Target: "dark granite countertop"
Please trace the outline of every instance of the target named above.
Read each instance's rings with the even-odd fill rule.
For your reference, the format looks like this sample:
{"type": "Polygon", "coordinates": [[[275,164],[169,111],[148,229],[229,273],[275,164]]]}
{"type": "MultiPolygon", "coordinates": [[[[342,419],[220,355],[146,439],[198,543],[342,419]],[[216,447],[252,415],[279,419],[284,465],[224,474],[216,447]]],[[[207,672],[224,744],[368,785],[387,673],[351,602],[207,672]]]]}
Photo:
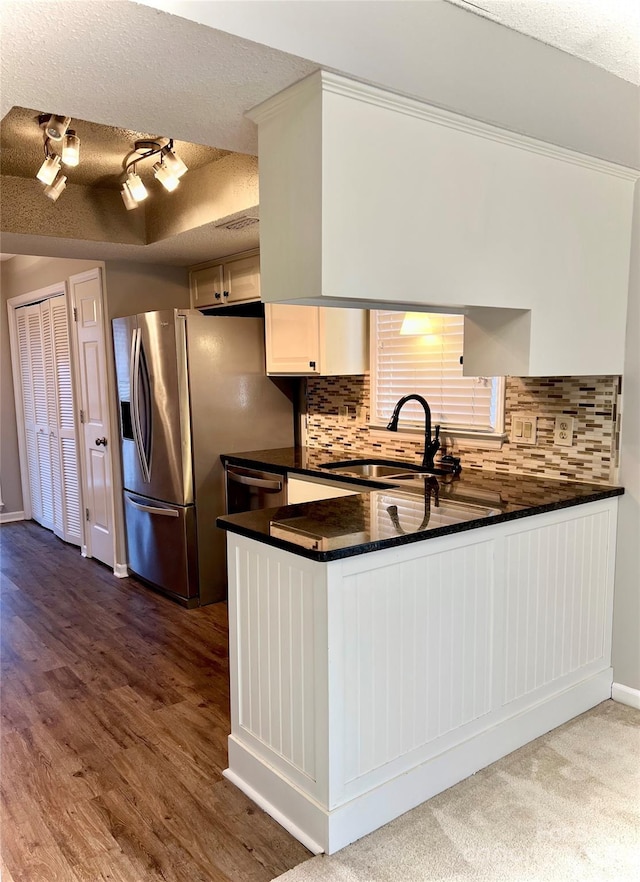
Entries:
{"type": "MultiPolygon", "coordinates": [[[[394,486],[388,480],[357,481],[363,491],[358,495],[219,517],[216,522],[219,527],[318,561],[329,561],[472,529],[620,495],[625,491],[620,487],[555,480],[490,471],[469,469],[456,476],[443,476],[412,480],[409,486],[394,486]]],[[[265,468],[280,473],[291,472],[328,479],[332,477],[343,483],[350,478],[343,472],[321,470],[320,464],[357,458],[353,452],[333,453],[313,448],[285,448],[268,451],[256,451],[222,456],[223,461],[250,468],[265,468]]]]}

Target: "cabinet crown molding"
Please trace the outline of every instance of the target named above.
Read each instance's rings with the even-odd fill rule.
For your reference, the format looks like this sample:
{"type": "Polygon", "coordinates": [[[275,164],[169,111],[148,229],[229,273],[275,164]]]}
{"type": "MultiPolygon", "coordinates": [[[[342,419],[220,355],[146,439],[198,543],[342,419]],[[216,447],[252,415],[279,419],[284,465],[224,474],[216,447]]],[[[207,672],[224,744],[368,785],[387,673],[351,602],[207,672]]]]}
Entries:
{"type": "Polygon", "coordinates": [[[276,116],[289,105],[323,93],[331,93],[381,107],[388,110],[423,119],[432,123],[505,144],[515,148],[544,155],[607,174],[633,181],[640,179],[640,169],[625,166],[544,141],[454,112],[429,103],[323,70],[319,70],[251,109],[244,115],[254,122],[260,124],[276,116]]]}

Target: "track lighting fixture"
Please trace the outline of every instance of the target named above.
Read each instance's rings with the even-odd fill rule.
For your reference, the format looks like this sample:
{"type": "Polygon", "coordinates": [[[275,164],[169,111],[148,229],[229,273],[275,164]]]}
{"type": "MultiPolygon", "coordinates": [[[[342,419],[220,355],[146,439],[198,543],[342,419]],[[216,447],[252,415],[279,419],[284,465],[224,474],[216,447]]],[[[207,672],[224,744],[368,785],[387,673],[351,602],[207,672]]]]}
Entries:
{"type": "Polygon", "coordinates": [[[153,164],[154,177],[160,182],[167,191],[171,192],[177,188],[180,178],[188,169],[184,162],[178,157],[173,148],[173,139],[162,139],[160,140],[139,140],[135,142],[133,151],[128,154],[123,163],[124,170],[127,178],[122,187],[121,195],[126,208],[130,210],[138,206],[138,203],[147,197],[148,193],[136,170],[137,163],[142,160],[160,155],[160,161],[153,164]]]}
{"type": "Polygon", "coordinates": [[[43,132],[44,160],[35,177],[45,185],[44,194],[55,203],[66,187],[67,177],[60,173],[62,164],[70,167],[77,166],[79,162],[79,156],[80,140],[75,131],[68,128],[72,118],[48,114],[41,114],[38,118],[38,124],[43,132]],[[52,149],[52,143],[61,144],[61,154],[55,153],[52,149]]]}
{"type": "MultiPolygon", "coordinates": [[[[137,164],[145,159],[156,157],[153,167],[154,176],[169,193],[175,190],[188,168],[174,150],[173,140],[168,138],[137,140],[123,161],[125,177],[121,187],[121,196],[126,209],[133,210],[149,195],[147,189],[137,170],[137,164]]],[[[52,114],[41,114],[38,118],[38,124],[42,131],[44,151],[44,160],[35,177],[45,185],[45,195],[55,203],[66,187],[68,178],[61,173],[62,166],[73,168],[79,164],[80,154],[80,139],[75,130],[70,128],[71,118],[52,114]],[[54,148],[59,145],[57,152],[54,148]]]]}

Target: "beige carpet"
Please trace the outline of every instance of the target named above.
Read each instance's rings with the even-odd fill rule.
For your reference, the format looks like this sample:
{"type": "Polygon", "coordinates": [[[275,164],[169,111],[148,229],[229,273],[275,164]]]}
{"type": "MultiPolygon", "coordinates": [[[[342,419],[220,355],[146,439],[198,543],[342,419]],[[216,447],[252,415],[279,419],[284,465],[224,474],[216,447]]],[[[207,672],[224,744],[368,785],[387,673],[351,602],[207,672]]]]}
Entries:
{"type": "Polygon", "coordinates": [[[319,855],[277,878],[279,882],[411,882],[480,880],[491,882],[588,882],[640,880],[640,711],[608,701],[522,748],[332,856],[319,855]]]}

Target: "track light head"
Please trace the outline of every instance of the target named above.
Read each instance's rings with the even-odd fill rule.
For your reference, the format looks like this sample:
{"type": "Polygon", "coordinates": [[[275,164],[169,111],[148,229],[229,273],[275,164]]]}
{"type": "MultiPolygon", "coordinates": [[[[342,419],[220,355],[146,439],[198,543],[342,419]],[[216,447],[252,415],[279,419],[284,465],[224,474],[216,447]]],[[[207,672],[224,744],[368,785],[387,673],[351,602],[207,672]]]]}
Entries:
{"type": "Polygon", "coordinates": [[[172,175],[178,178],[185,174],[188,168],[175,152],[170,145],[164,147],[161,153],[161,160],[164,165],[172,175]]]}
{"type": "Polygon", "coordinates": [[[60,169],[61,165],[60,157],[52,154],[51,155],[47,155],[36,176],[38,180],[39,180],[46,185],[51,185],[54,181],[60,169]]]}
{"type": "Polygon", "coordinates": [[[163,163],[155,163],[153,167],[155,176],[167,191],[172,192],[178,187],[180,182],[178,177],[173,174],[163,163]]]}
{"type": "Polygon", "coordinates": [[[126,182],[122,184],[121,196],[125,206],[128,211],[134,209],[138,207],[138,203],[132,195],[127,183],[126,182]]]}
{"type": "Polygon", "coordinates": [[[138,203],[147,198],[148,192],[139,175],[134,171],[128,173],[126,185],[133,199],[138,203]]]}
{"type": "Polygon", "coordinates": [[[44,194],[55,203],[63,191],[66,187],[67,177],[63,175],[58,175],[54,182],[50,186],[45,187],[44,194]]]}
{"type": "Polygon", "coordinates": [[[68,129],[63,139],[62,150],[62,163],[68,166],[76,166],[79,164],[80,152],[80,140],[74,129],[68,129]]]}
{"type": "Polygon", "coordinates": [[[63,138],[71,122],[71,118],[58,115],[48,114],[43,114],[39,116],[39,125],[43,127],[47,137],[53,141],[61,141],[63,138]]]}

